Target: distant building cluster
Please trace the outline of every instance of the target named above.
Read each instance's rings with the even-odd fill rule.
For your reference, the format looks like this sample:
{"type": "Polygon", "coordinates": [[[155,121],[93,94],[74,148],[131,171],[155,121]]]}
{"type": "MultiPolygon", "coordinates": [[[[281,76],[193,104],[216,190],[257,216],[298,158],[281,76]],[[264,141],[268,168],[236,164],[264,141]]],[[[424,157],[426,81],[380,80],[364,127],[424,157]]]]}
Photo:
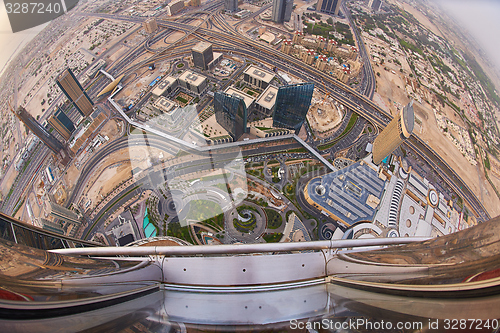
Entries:
{"type": "Polygon", "coordinates": [[[314,35],[310,37],[304,37],[303,32],[295,31],[292,40],[286,40],[282,42],[281,51],[286,54],[292,55],[310,65],[315,67],[321,71],[332,74],[342,82],[347,82],[350,78],[355,77],[359,74],[363,66],[361,62],[357,61],[358,50],[355,46],[339,47],[335,40],[327,40],[323,37],[314,35]],[[348,60],[340,64],[337,57],[348,60]],[[322,53],[324,53],[336,56],[328,56],[322,53]]]}

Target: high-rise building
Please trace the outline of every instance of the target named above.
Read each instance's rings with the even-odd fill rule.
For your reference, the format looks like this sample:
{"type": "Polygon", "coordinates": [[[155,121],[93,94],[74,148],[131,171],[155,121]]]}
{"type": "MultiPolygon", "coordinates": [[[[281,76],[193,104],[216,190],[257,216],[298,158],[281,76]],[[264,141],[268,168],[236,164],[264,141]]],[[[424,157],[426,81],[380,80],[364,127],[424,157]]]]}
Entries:
{"type": "Polygon", "coordinates": [[[224,3],[224,8],[225,10],[233,13],[238,11],[238,0],[225,0],[224,3]]]}
{"type": "Polygon", "coordinates": [[[156,18],[151,18],[143,22],[143,26],[146,32],[150,34],[157,30],[158,27],[157,24],[156,18]]]}
{"type": "Polygon", "coordinates": [[[273,22],[280,23],[286,22],[290,21],[293,7],[293,0],[273,0],[272,19],[273,22]]]}
{"type": "Polygon", "coordinates": [[[85,117],[90,115],[93,111],[93,103],[73,73],[70,68],[66,68],[58,77],[56,80],[57,84],[66,96],[74,105],[79,112],[85,117]]]}
{"type": "Polygon", "coordinates": [[[49,220],[42,218],[41,220],[43,228],[43,229],[60,234],[64,234],[64,231],[60,223],[53,222],[49,220]]]}
{"type": "Polygon", "coordinates": [[[342,0],[319,0],[316,7],[316,10],[322,12],[335,15],[338,15],[340,8],[340,7],[342,0]]]}
{"type": "Polygon", "coordinates": [[[376,12],[380,10],[383,3],[382,0],[369,0],[368,5],[369,8],[376,12]]]}
{"type": "Polygon", "coordinates": [[[267,87],[275,77],[275,74],[262,68],[252,65],[245,69],[244,73],[244,81],[258,88],[262,89],[266,89],[267,87]]]}
{"type": "Polygon", "coordinates": [[[44,143],[53,153],[61,158],[63,164],[67,164],[70,160],[69,153],[64,145],[58,140],[43,126],[34,119],[23,107],[19,107],[15,112],[15,115],[26,125],[28,129],[44,143]]]}
{"type": "Polygon", "coordinates": [[[273,127],[285,128],[292,129],[298,132],[302,126],[304,122],[311,103],[314,87],[314,83],[300,83],[302,84],[297,84],[280,87],[277,93],[273,117],[273,127]]]}
{"type": "Polygon", "coordinates": [[[247,109],[244,100],[240,97],[236,95],[232,95],[222,92],[216,92],[214,96],[214,110],[217,123],[223,127],[233,139],[235,141],[239,139],[243,134],[248,132],[247,127],[247,109]]]}
{"type": "Polygon", "coordinates": [[[198,42],[192,49],[192,54],[193,62],[195,66],[204,70],[208,69],[209,64],[214,58],[212,47],[212,44],[205,42],[198,42]]]}
{"type": "Polygon", "coordinates": [[[82,219],[78,214],[73,211],[55,203],[51,202],[50,203],[50,215],[57,219],[61,220],[65,222],[74,224],[79,225],[82,223],[82,219]]]}
{"type": "Polygon", "coordinates": [[[75,129],[75,128],[73,123],[65,113],[60,109],[57,112],[49,118],[48,122],[67,142],[75,129]]]}
{"type": "Polygon", "coordinates": [[[374,142],[372,150],[373,156],[373,161],[375,164],[379,164],[397,148],[398,148],[400,144],[410,137],[414,127],[414,121],[413,100],[401,110],[377,137],[374,142]]]}

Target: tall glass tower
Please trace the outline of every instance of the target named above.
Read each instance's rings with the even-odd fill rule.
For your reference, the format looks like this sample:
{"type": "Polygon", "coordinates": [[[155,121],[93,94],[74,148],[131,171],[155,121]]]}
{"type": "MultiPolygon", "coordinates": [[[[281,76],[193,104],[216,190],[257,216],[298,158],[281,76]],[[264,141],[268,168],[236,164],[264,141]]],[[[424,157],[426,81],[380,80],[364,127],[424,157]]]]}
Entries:
{"type": "Polygon", "coordinates": [[[85,117],[89,116],[93,111],[93,102],[88,95],[79,82],[76,77],[70,69],[66,68],[58,77],[56,80],[56,83],[66,96],[74,105],[79,112],[85,117]]]}
{"type": "Polygon", "coordinates": [[[288,22],[291,18],[291,14],[293,7],[293,0],[273,0],[272,19],[273,22],[278,23],[283,23],[284,21],[288,22]]]}
{"type": "Polygon", "coordinates": [[[247,109],[244,100],[237,96],[227,94],[223,92],[216,92],[214,96],[214,108],[216,120],[231,136],[234,141],[238,140],[243,134],[247,132],[247,109]]]}
{"type": "Polygon", "coordinates": [[[309,109],[314,89],[314,83],[300,83],[302,84],[297,84],[280,87],[277,94],[273,118],[273,127],[285,128],[292,129],[298,132],[304,123],[306,115],[309,109]]]}

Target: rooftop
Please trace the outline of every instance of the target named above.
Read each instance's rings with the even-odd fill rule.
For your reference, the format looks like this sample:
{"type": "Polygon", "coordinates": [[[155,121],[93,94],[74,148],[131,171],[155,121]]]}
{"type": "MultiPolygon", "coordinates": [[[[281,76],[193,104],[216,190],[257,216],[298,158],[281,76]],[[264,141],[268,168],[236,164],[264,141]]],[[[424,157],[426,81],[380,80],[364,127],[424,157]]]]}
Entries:
{"type": "Polygon", "coordinates": [[[203,53],[204,52],[212,46],[212,44],[207,42],[198,42],[192,49],[192,50],[199,53],[203,53]]]}
{"type": "Polygon", "coordinates": [[[377,172],[370,167],[366,162],[360,161],[336,172],[333,172],[323,176],[314,178],[307,184],[307,189],[310,199],[322,210],[335,216],[349,226],[361,221],[371,221],[374,215],[384,188],[385,181],[378,176],[377,172]]]}
{"type": "Polygon", "coordinates": [[[190,85],[197,86],[201,85],[206,79],[206,77],[200,74],[189,71],[185,71],[179,78],[179,80],[189,83],[190,85]]]}
{"type": "Polygon", "coordinates": [[[276,97],[279,89],[273,86],[269,85],[259,97],[256,102],[257,103],[267,109],[270,109],[274,107],[276,101],[276,97]]]}
{"type": "Polygon", "coordinates": [[[246,107],[247,109],[251,106],[250,105],[256,100],[245,93],[241,91],[235,89],[231,87],[228,87],[225,91],[228,95],[241,97],[244,101],[246,107]]]}
{"type": "Polygon", "coordinates": [[[273,79],[275,75],[273,73],[261,68],[251,65],[243,72],[255,78],[268,83],[273,79]]]}

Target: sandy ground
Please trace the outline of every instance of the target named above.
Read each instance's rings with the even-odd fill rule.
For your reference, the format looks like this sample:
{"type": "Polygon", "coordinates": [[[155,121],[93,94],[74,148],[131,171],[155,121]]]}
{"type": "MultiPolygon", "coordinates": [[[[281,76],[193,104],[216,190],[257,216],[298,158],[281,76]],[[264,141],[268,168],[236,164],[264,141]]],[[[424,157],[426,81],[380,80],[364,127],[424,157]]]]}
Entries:
{"type": "Polygon", "coordinates": [[[483,203],[492,217],[500,214],[500,201],[495,195],[493,190],[485,178],[482,171],[478,176],[478,169],[467,161],[450,140],[449,140],[439,131],[431,106],[427,104],[423,106],[418,103],[414,103],[414,109],[416,114],[422,121],[422,132],[416,134],[434,149],[466,183],[472,189],[474,193],[483,203]]]}
{"type": "Polygon", "coordinates": [[[400,76],[400,73],[393,74],[391,71],[387,71],[379,67],[375,67],[375,72],[380,72],[381,76],[375,75],[376,79],[377,93],[381,96],[382,100],[388,108],[393,115],[397,110],[394,102],[399,103],[404,106],[410,101],[404,89],[405,85],[403,80],[400,76]]]}

